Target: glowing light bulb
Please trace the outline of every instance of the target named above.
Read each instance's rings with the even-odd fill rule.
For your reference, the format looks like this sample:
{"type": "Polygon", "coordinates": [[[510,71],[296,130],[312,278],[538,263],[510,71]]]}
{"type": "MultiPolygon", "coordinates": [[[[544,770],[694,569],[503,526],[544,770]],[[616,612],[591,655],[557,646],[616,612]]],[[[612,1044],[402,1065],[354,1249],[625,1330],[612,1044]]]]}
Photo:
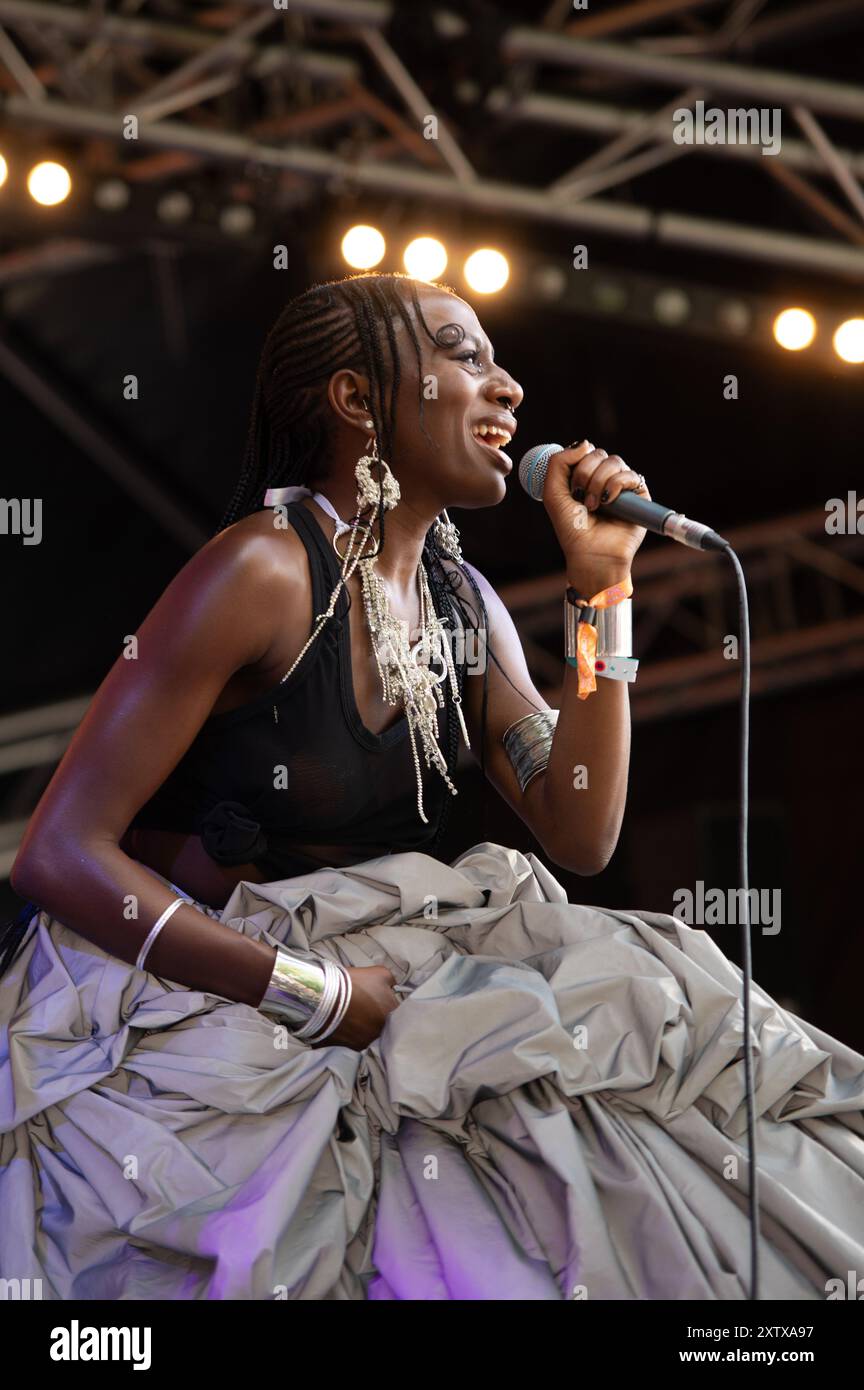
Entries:
{"type": "Polygon", "coordinates": [[[434,237],[422,236],[413,239],[406,248],[403,255],[403,262],[406,272],[415,278],[427,281],[434,281],[440,277],[447,265],[448,259],[446,250],[443,244],[434,237]]]}
{"type": "Polygon", "coordinates": [[[53,161],[44,161],[31,168],[27,182],[28,190],[34,201],[44,206],[54,206],[65,200],[71,189],[71,178],[67,169],[62,165],[53,161]]]}
{"type": "Polygon", "coordinates": [[[6,182],[8,174],[8,166],[4,157],[0,154],[0,188],[6,182]]]}
{"type": "Polygon", "coordinates": [[[497,250],[490,248],[481,248],[471,254],[465,263],[464,272],[465,278],[470,288],[479,293],[494,293],[502,289],[509,279],[509,267],[506,257],[497,250]]]}
{"type": "Polygon", "coordinates": [[[859,363],[864,362],[864,318],[852,318],[841,323],[833,335],[833,344],[836,354],[843,360],[850,363],[859,363]]]}
{"type": "Polygon", "coordinates": [[[346,262],[355,269],[367,270],[379,264],[385,254],[386,246],[384,238],[378,229],[364,224],[357,224],[344,234],[341,245],[342,254],[346,262]]]}
{"type": "Polygon", "coordinates": [[[781,312],[774,321],[773,330],[775,339],[780,346],[791,351],[798,351],[810,346],[816,334],[816,323],[812,314],[807,310],[797,307],[787,309],[781,312]]]}

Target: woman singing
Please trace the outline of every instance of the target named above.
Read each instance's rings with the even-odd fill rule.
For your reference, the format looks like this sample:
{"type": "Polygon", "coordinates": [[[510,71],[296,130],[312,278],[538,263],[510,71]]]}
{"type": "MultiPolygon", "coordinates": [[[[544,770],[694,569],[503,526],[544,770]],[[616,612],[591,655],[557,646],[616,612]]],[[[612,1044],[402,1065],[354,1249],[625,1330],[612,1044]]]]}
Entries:
{"type": "MultiPolygon", "coordinates": [[[[39,1278],[52,1299],[744,1299],[748,1294],[746,1117],[739,973],[707,935],[663,914],[578,906],[537,856],[483,841],[448,864],[438,857],[462,741],[553,862],[582,876],[600,873],[612,857],[624,815],[629,756],[628,660],[596,660],[598,614],[629,603],[631,564],[645,532],[596,510],[624,489],[648,490],[620,458],[581,440],[550,459],[543,500],[563,557],[569,603],[561,709],[551,711],[531,682],[512,618],[486,579],[463,556],[447,508],[492,508],[503,499],[522,388],[499,363],[472,308],[448,289],[398,275],[360,275],[314,287],[284,308],[263,347],[244,468],[219,530],[170,584],[105,678],[28,826],[11,878],[29,909],[6,939],[0,1120],[0,1277],[39,1278]]],[[[864,1266],[864,1058],[780,1008],[755,985],[752,1012],[762,1227],[762,1298],[824,1299],[829,1281],[864,1266]]]]}

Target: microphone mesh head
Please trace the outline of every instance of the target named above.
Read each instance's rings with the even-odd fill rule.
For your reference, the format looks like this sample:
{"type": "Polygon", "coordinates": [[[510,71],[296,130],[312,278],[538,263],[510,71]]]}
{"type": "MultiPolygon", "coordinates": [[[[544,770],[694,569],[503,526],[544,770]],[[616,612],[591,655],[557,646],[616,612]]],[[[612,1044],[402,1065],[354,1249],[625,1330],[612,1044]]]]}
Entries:
{"type": "Polygon", "coordinates": [[[525,453],[520,461],[518,473],[520,482],[525,491],[535,500],[542,500],[549,458],[556,453],[562,451],[562,446],[553,443],[534,446],[525,453]]]}

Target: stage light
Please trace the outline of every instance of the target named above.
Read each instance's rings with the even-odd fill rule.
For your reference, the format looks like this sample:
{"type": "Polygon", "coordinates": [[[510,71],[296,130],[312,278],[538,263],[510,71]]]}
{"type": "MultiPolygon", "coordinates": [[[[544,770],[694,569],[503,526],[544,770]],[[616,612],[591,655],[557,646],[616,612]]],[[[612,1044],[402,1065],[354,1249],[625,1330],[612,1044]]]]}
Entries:
{"type": "Polygon", "coordinates": [[[563,298],[568,287],[568,279],[564,271],[557,265],[549,264],[539,267],[532,277],[532,283],[542,298],[549,301],[559,300],[563,298]]]}
{"type": "Polygon", "coordinates": [[[681,289],[670,287],[659,291],[654,298],[653,304],[655,316],[659,322],[669,326],[675,326],[685,321],[690,316],[691,306],[689,298],[681,289]]]}
{"type": "Polygon", "coordinates": [[[123,180],[114,178],[102,181],[95,187],[93,196],[95,204],[103,211],[112,212],[123,210],[128,206],[131,196],[129,186],[123,180]]]}
{"type": "Polygon", "coordinates": [[[176,224],[186,221],[193,213],[193,203],[191,197],[185,192],[181,190],[175,190],[165,194],[157,201],[156,208],[157,216],[164,222],[176,224]]]}
{"type": "Polygon", "coordinates": [[[33,167],[28,175],[27,184],[28,190],[34,201],[44,206],[54,206],[65,200],[71,190],[71,178],[65,166],[53,161],[43,161],[33,167]]]}
{"type": "Polygon", "coordinates": [[[864,362],[864,318],[853,318],[840,323],[833,336],[833,344],[836,354],[843,360],[850,363],[859,363],[864,362]]]}
{"type": "Polygon", "coordinates": [[[591,296],[595,305],[604,312],[612,313],[621,312],[627,304],[628,296],[626,288],[621,284],[613,281],[601,280],[591,285],[591,296]]]}
{"type": "Polygon", "coordinates": [[[403,257],[404,267],[408,274],[415,278],[431,282],[436,280],[441,276],[447,265],[448,259],[446,250],[443,244],[434,237],[422,236],[413,239],[404,250],[403,257]]]}
{"type": "Polygon", "coordinates": [[[784,310],[774,320],[773,331],[776,342],[785,349],[792,351],[798,351],[808,347],[812,342],[816,333],[816,321],[809,311],[797,307],[784,310]]]}
{"type": "Polygon", "coordinates": [[[742,301],[730,300],[723,302],[717,309],[717,318],[722,327],[728,331],[737,334],[742,334],[748,331],[752,323],[752,313],[749,305],[742,301]]]}
{"type": "Polygon", "coordinates": [[[509,281],[509,267],[506,257],[493,248],[481,248],[471,254],[465,263],[464,276],[470,288],[478,293],[496,293],[509,281]]]}
{"type": "Polygon", "coordinates": [[[229,235],[236,236],[247,235],[253,231],[255,224],[255,216],[253,210],[246,204],[233,204],[222,209],[219,215],[219,224],[223,232],[229,235]]]}
{"type": "Polygon", "coordinates": [[[8,166],[6,161],[1,154],[0,157],[0,188],[5,184],[8,174],[8,166]]]}
{"type": "Polygon", "coordinates": [[[386,248],[385,239],[377,228],[363,224],[354,225],[344,236],[341,245],[342,255],[348,264],[357,270],[368,270],[380,263],[384,256],[386,248]]]}

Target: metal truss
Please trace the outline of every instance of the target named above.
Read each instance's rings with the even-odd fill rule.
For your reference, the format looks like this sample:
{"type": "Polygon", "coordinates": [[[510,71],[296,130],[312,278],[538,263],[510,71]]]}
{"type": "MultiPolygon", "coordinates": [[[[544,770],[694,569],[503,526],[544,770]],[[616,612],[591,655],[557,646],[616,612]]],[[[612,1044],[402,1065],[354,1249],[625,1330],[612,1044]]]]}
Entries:
{"type": "MultiPolygon", "coordinates": [[[[864,533],[827,534],[825,509],[815,509],[736,529],[724,529],[745,570],[751,607],[752,696],[800,687],[864,670],[864,533]]],[[[669,545],[638,556],[634,566],[634,651],[642,663],[630,700],[634,722],[650,722],[726,704],[738,699],[740,666],[728,639],[738,633],[737,590],[731,566],[720,556],[669,545]]],[[[498,591],[519,629],[532,678],[551,706],[560,700],[563,572],[502,587],[498,591]]]]}
{"type": "Polygon", "coordinates": [[[445,7],[424,9],[424,43],[410,54],[398,7],[381,0],[248,0],[220,8],[173,6],[153,0],[59,4],[49,0],[0,0],[0,90],[7,125],[79,141],[81,162],[91,174],[159,184],[196,168],[276,172],[297,202],[322,187],[430,202],[729,257],[864,280],[864,205],[860,155],[830,137],[823,120],[864,121],[864,86],[741,62],[766,43],[807,44],[803,66],[822,40],[862,23],[864,0],[826,0],[767,14],[764,0],[628,0],[597,15],[552,3],[540,27],[517,26],[500,8],[469,6],[469,18],[445,7]],[[736,195],[736,170],[756,167],[800,203],[806,223],[822,222],[821,237],[653,207],[636,199],[639,178],[674,160],[686,192],[688,161],[706,154],[715,159],[728,183],[727,206],[749,203],[736,195]],[[543,188],[515,169],[505,181],[483,170],[483,139],[526,121],[598,134],[606,143],[543,188]],[[673,142],[671,111],[696,100],[778,107],[805,138],[786,140],[779,156],[767,158],[748,144],[680,146],[673,142]],[[435,112],[417,73],[444,79],[482,127],[468,159],[456,116],[435,112]],[[643,109],[634,111],[614,100],[617,88],[643,90],[643,109]],[[132,113],[140,121],[137,141],[123,138],[122,119],[132,113]],[[424,139],[423,122],[438,117],[437,139],[424,139]],[[557,91],[538,90],[537,72],[554,81],[557,91]],[[482,31],[471,28],[480,12],[487,16],[482,31]],[[621,195],[613,199],[595,196],[614,187],[621,195]],[[813,182],[827,180],[832,196],[813,182]],[[173,7],[182,19],[165,19],[173,7]]]}

